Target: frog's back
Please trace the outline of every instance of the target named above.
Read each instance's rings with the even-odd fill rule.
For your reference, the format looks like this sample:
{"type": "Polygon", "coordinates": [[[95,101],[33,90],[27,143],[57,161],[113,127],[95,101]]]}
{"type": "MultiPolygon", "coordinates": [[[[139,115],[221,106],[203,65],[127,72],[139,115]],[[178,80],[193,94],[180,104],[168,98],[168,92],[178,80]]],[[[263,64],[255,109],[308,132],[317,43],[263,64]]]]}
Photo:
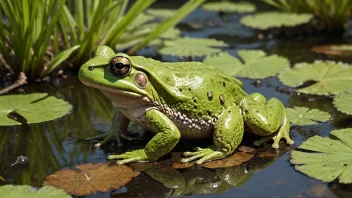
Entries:
{"type": "Polygon", "coordinates": [[[212,130],[219,115],[228,107],[234,105],[238,105],[242,98],[247,94],[243,91],[241,81],[227,75],[213,67],[200,62],[178,62],[176,63],[162,62],[142,57],[132,57],[136,67],[146,72],[150,82],[158,93],[158,99],[154,101],[156,106],[172,120],[185,134],[182,134],[183,137],[187,136],[191,137],[206,137],[206,134],[211,135],[210,131],[212,130]]]}

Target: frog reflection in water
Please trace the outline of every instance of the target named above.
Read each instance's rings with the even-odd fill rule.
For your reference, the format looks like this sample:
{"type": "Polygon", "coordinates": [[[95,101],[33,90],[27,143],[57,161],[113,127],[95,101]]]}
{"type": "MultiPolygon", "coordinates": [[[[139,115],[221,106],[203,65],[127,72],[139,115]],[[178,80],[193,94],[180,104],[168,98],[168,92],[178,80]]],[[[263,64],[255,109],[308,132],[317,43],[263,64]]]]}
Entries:
{"type": "Polygon", "coordinates": [[[274,139],[273,148],[278,148],[280,139],[284,137],[289,145],[294,143],[289,136],[290,124],[283,104],[277,99],[273,98],[267,101],[263,95],[256,93],[249,95],[244,91],[242,83],[238,80],[225,74],[213,67],[200,62],[180,62],[174,63],[162,62],[140,56],[131,56],[121,53],[116,54],[112,49],[106,46],[99,46],[92,54],[92,58],[81,67],[79,73],[79,78],[84,84],[98,89],[115,103],[119,111],[115,115],[111,129],[106,133],[94,138],[103,138],[103,141],[95,145],[97,147],[115,138],[121,144],[120,135],[125,135],[130,121],[136,122],[144,128],[156,133],[143,149],[135,150],[118,155],[110,155],[107,159],[118,159],[117,164],[145,161],[154,161],[170,152],[182,137],[196,139],[212,137],[214,145],[207,148],[198,148],[193,152],[185,152],[182,162],[186,163],[195,160],[197,164],[216,159],[224,158],[233,153],[242,140],[245,126],[250,132],[264,137],[254,143],[259,144],[274,139]]]}

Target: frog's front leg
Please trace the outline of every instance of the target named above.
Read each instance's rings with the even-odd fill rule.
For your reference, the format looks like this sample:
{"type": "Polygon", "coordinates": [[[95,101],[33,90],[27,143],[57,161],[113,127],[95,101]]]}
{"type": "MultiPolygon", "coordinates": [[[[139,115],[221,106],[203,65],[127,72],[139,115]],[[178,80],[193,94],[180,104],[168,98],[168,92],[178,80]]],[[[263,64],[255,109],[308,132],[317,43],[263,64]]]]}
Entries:
{"type": "Polygon", "coordinates": [[[159,111],[154,109],[150,109],[152,110],[147,111],[145,116],[148,124],[151,128],[157,134],[146,144],[145,148],[124,153],[120,155],[112,155],[108,156],[108,159],[123,159],[118,161],[117,160],[117,164],[124,164],[133,162],[148,161],[154,161],[158,159],[171,151],[178,142],[181,136],[180,132],[174,123],[165,115],[159,111]]]}
{"type": "Polygon", "coordinates": [[[196,162],[197,164],[201,164],[207,161],[224,158],[229,155],[233,153],[240,143],[242,139],[244,130],[244,122],[238,106],[234,105],[227,108],[221,113],[218,119],[215,124],[213,136],[213,141],[214,145],[212,147],[203,149],[198,147],[195,152],[185,152],[184,154],[185,158],[181,160],[184,164],[185,163],[198,159],[196,162]]]}
{"type": "Polygon", "coordinates": [[[116,139],[118,144],[118,147],[122,147],[121,137],[125,139],[126,139],[130,138],[124,133],[127,133],[127,129],[130,122],[130,120],[121,113],[119,112],[117,108],[115,108],[113,117],[112,124],[111,128],[106,132],[100,135],[99,135],[92,137],[84,139],[88,141],[90,140],[103,139],[102,141],[94,145],[95,147],[99,147],[103,144],[108,143],[108,142],[113,140],[116,139]]]}
{"type": "Polygon", "coordinates": [[[286,111],[282,103],[277,98],[273,98],[268,101],[267,102],[264,96],[258,93],[254,93],[248,96],[247,96],[241,101],[240,106],[242,110],[242,115],[246,125],[251,131],[251,132],[261,136],[267,136],[260,140],[254,143],[258,145],[272,139],[274,139],[274,143],[272,145],[273,148],[278,148],[280,139],[285,137],[287,144],[294,144],[294,141],[290,139],[289,135],[290,127],[290,123],[287,116],[286,111]]]}

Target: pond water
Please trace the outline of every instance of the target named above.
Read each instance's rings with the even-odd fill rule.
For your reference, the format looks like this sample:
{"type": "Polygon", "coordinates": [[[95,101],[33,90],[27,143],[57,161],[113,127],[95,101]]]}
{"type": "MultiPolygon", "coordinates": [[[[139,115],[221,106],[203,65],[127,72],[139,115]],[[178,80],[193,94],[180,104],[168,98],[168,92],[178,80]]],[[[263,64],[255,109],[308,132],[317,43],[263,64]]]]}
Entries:
{"type": "MultiPolygon", "coordinates": [[[[93,147],[93,143],[85,142],[84,138],[93,136],[110,128],[113,110],[111,102],[107,99],[97,90],[84,86],[75,75],[69,75],[67,79],[53,79],[51,83],[32,84],[21,88],[25,93],[40,92],[45,92],[69,102],[73,105],[72,113],[60,119],[48,122],[14,127],[0,127],[0,174],[9,184],[26,184],[39,187],[46,176],[57,170],[92,162],[107,162],[106,157],[113,152],[121,152],[131,149],[143,147],[151,136],[143,137],[141,141],[126,142],[124,148],[117,148],[116,143],[112,143],[97,149],[93,147]],[[11,166],[19,155],[28,157],[28,163],[11,166]]],[[[242,165],[226,169],[213,170],[197,167],[179,170],[171,170],[167,173],[178,175],[171,179],[160,179],[152,173],[143,172],[135,178],[125,187],[117,191],[92,195],[86,197],[164,197],[175,196],[208,197],[336,197],[352,197],[352,185],[342,185],[334,182],[328,184],[308,177],[296,171],[289,161],[291,148],[280,143],[281,147],[279,156],[271,158],[260,158],[246,162],[242,165]],[[179,185],[181,180],[185,185],[179,185]]],[[[262,49],[270,54],[278,54],[288,58],[293,63],[306,61],[310,62],[316,59],[326,59],[339,60],[351,63],[351,58],[339,58],[328,57],[311,52],[311,46],[323,44],[351,43],[351,39],[347,36],[337,39],[325,38],[320,36],[285,38],[277,38],[258,40],[256,32],[239,24],[238,20],[241,15],[233,14],[226,15],[223,19],[217,14],[197,9],[185,19],[179,27],[183,29],[183,35],[194,37],[209,37],[224,41],[231,46],[225,50],[234,55],[238,49],[262,49]],[[195,26],[203,28],[199,29],[190,28],[195,26]]],[[[277,91],[277,87],[284,87],[275,76],[261,81],[260,86],[254,84],[255,80],[241,79],[244,84],[245,91],[249,93],[257,92],[261,93],[268,98],[275,97],[282,101],[286,107],[301,106],[323,110],[333,114],[334,118],[328,122],[305,127],[293,126],[291,130],[291,136],[295,142],[295,146],[299,145],[313,135],[328,136],[331,130],[352,127],[352,118],[336,111],[331,102],[331,98],[319,96],[299,95],[293,91],[289,93],[284,93],[277,91]]],[[[183,141],[174,151],[184,151],[199,145],[183,141]]],[[[156,52],[149,48],[139,51],[140,55],[156,57],[156,52]]],[[[130,130],[140,136],[144,133],[138,126],[133,125],[130,130]]],[[[162,56],[161,61],[178,61],[176,57],[162,56]]],[[[247,141],[246,136],[243,145],[251,146],[251,136],[247,141]]],[[[162,7],[166,5],[161,2],[155,6],[162,7]]],[[[11,93],[18,93],[17,89],[11,93]]]]}

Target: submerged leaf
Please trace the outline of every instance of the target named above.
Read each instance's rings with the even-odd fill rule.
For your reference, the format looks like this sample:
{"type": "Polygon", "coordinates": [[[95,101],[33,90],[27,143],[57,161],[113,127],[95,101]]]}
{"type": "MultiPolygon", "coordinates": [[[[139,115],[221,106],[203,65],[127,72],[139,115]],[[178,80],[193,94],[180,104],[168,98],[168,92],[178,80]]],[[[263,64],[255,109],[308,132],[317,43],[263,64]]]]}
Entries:
{"type": "Polygon", "coordinates": [[[0,175],[0,180],[3,181],[7,181],[2,177],[0,175]]]}
{"type": "Polygon", "coordinates": [[[253,3],[245,2],[241,2],[237,3],[225,1],[220,1],[222,2],[212,2],[206,3],[201,6],[201,8],[208,11],[219,12],[235,12],[239,13],[254,12],[256,9],[255,5],[251,4],[253,3]]]}
{"type": "Polygon", "coordinates": [[[287,115],[291,123],[301,126],[308,125],[316,124],[319,122],[325,122],[329,120],[331,116],[330,115],[329,113],[322,111],[321,111],[318,109],[311,109],[304,107],[296,107],[292,108],[286,108],[287,115]]]}
{"type": "Polygon", "coordinates": [[[325,182],[330,182],[338,178],[339,182],[345,184],[352,183],[352,128],[331,131],[331,134],[337,138],[335,138],[315,136],[310,138],[306,141],[301,144],[298,148],[303,149],[309,152],[299,151],[292,151],[291,156],[291,163],[296,165],[296,170],[304,173],[311,177],[321,180],[325,182]]]}
{"type": "Polygon", "coordinates": [[[206,58],[203,62],[210,65],[216,67],[225,73],[234,76],[250,78],[255,79],[263,79],[272,76],[276,75],[279,71],[285,68],[289,67],[289,62],[286,58],[275,55],[266,56],[265,52],[261,50],[239,50],[238,53],[240,57],[244,63],[243,63],[238,59],[227,53],[227,52],[212,56],[206,58]]]}
{"type": "Polygon", "coordinates": [[[56,119],[65,115],[69,113],[72,108],[72,105],[62,99],[58,99],[45,93],[31,93],[33,94],[19,95],[6,95],[0,97],[0,125],[6,126],[13,125],[20,125],[21,123],[11,119],[7,117],[8,114],[14,112],[22,116],[26,119],[28,124],[42,122],[56,119]]]}
{"type": "Polygon", "coordinates": [[[210,55],[221,51],[221,49],[213,48],[211,47],[224,47],[228,46],[227,44],[222,41],[214,40],[216,39],[198,38],[180,38],[170,41],[165,41],[164,44],[165,46],[160,49],[159,53],[167,55],[180,56],[178,57],[191,56],[201,56],[210,55]]]}
{"type": "Polygon", "coordinates": [[[346,92],[348,93],[343,93],[336,96],[333,101],[334,106],[336,107],[338,111],[342,112],[348,115],[352,115],[352,92],[346,92]]]}
{"type": "Polygon", "coordinates": [[[341,44],[343,45],[328,45],[314,46],[311,50],[317,53],[323,53],[329,55],[340,55],[351,56],[352,54],[352,45],[341,44]]]}
{"type": "Polygon", "coordinates": [[[84,196],[92,194],[99,192],[106,192],[113,189],[118,189],[130,182],[135,175],[131,168],[124,165],[117,165],[115,164],[109,165],[109,163],[88,163],[77,166],[77,170],[70,169],[66,169],[60,170],[48,176],[42,185],[50,185],[64,190],[68,193],[77,196],[84,196]]]}
{"type": "Polygon", "coordinates": [[[255,29],[265,30],[271,28],[288,27],[297,26],[302,24],[307,23],[313,18],[313,15],[304,13],[304,14],[291,13],[277,12],[261,12],[263,13],[259,13],[245,16],[240,19],[240,22],[245,25],[255,29]]]}
{"type": "Polygon", "coordinates": [[[7,185],[3,186],[0,186],[0,198],[37,198],[41,197],[50,198],[71,198],[71,196],[67,194],[62,190],[51,186],[45,186],[37,190],[34,188],[30,186],[26,185],[12,186],[14,185],[7,185]]]}
{"type": "Polygon", "coordinates": [[[297,63],[294,67],[284,71],[280,72],[279,77],[280,81],[284,84],[288,86],[294,87],[302,85],[305,82],[313,82],[306,86],[296,89],[297,92],[312,94],[322,95],[331,94],[338,94],[352,89],[351,85],[352,83],[352,67],[346,64],[341,63],[337,63],[333,61],[316,61],[312,64],[306,63],[297,63]]]}

